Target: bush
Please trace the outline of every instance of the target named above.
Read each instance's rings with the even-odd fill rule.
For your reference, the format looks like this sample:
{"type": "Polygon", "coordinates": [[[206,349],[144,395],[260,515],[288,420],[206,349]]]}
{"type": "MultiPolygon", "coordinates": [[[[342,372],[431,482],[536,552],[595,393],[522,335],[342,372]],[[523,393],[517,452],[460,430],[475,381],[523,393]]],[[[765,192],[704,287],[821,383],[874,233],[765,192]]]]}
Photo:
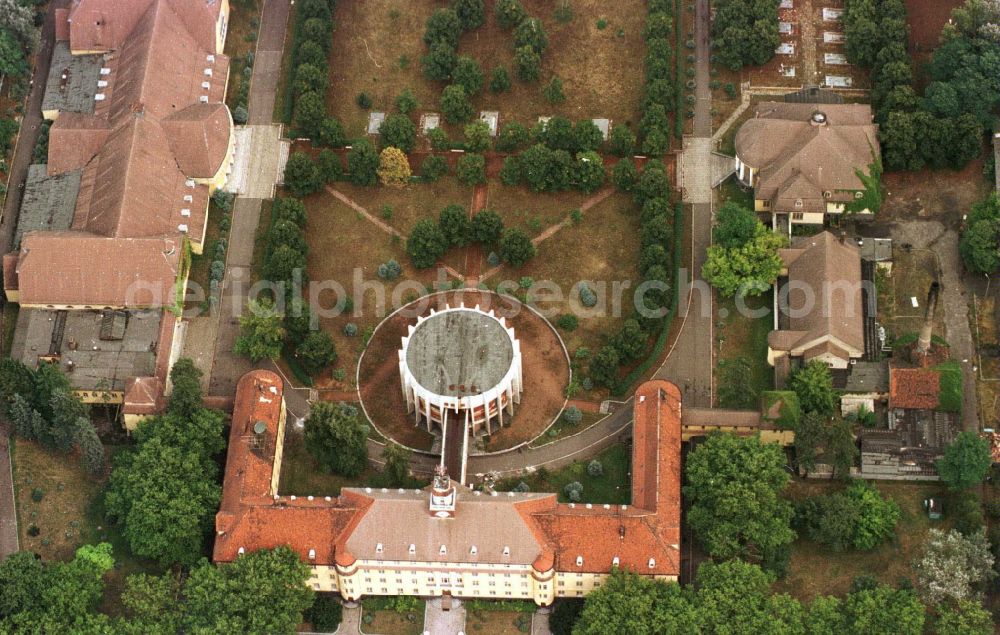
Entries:
{"type": "Polygon", "coordinates": [[[379,154],[379,164],[377,170],[377,174],[380,180],[384,185],[391,186],[402,186],[409,182],[412,174],[407,156],[401,149],[393,147],[387,147],[379,154]]]}
{"type": "Polygon", "coordinates": [[[582,412],[576,406],[569,406],[564,412],[562,418],[568,424],[574,426],[578,425],[582,420],[582,412]]]}
{"type": "Polygon", "coordinates": [[[387,116],[380,126],[379,131],[383,147],[396,147],[407,153],[411,152],[414,146],[416,138],[416,126],[407,115],[394,113],[387,116]]]}
{"type": "Polygon", "coordinates": [[[336,118],[331,117],[327,117],[322,123],[319,130],[317,141],[319,145],[327,147],[339,148],[346,145],[346,137],[341,124],[336,118]]]}
{"type": "Polygon", "coordinates": [[[527,144],[530,139],[529,132],[524,126],[517,122],[509,122],[501,126],[496,143],[497,150],[503,152],[512,152],[521,149],[527,144]]]}
{"type": "Polygon", "coordinates": [[[350,181],[357,185],[371,186],[377,184],[379,164],[379,156],[371,142],[366,139],[361,139],[354,144],[347,156],[348,169],[350,181]]]}
{"type": "Polygon", "coordinates": [[[348,337],[353,337],[357,336],[358,332],[358,326],[354,323],[348,323],[344,325],[343,331],[344,335],[348,337]]]}
{"type": "Polygon", "coordinates": [[[419,104],[415,96],[410,88],[405,88],[396,99],[395,102],[396,107],[402,114],[407,115],[411,112],[419,108],[419,104]]]}
{"type": "Polygon", "coordinates": [[[583,485],[579,481],[574,481],[567,484],[564,488],[564,492],[567,498],[572,502],[578,502],[581,500],[584,489],[583,485]]]}
{"type": "Polygon", "coordinates": [[[337,357],[335,345],[329,333],[322,331],[311,331],[296,348],[295,353],[296,357],[308,373],[315,374],[333,364],[337,357]]]}
{"type": "Polygon", "coordinates": [[[327,183],[331,183],[337,181],[342,175],[342,165],[340,156],[331,150],[326,149],[321,151],[316,160],[316,164],[320,178],[327,183]]]}
{"type": "Polygon", "coordinates": [[[495,11],[498,22],[503,29],[507,30],[515,28],[528,17],[527,11],[522,6],[520,0],[497,0],[495,7],[495,11]]]}
{"type": "Polygon", "coordinates": [[[240,124],[246,124],[249,116],[247,108],[242,104],[238,104],[235,108],[233,112],[233,118],[235,123],[240,124]]]}
{"type": "Polygon", "coordinates": [[[595,459],[589,463],[587,467],[587,471],[588,475],[595,478],[603,475],[603,465],[599,460],[595,459]]]}
{"type": "Polygon", "coordinates": [[[491,133],[489,125],[484,121],[478,120],[466,125],[464,129],[465,143],[465,149],[470,152],[478,153],[486,151],[489,148],[491,140],[491,133]]]}
{"type": "Polygon", "coordinates": [[[578,287],[578,292],[580,301],[583,306],[589,308],[596,306],[598,299],[596,295],[586,282],[581,282],[578,287]]]}
{"type": "Polygon", "coordinates": [[[504,158],[501,169],[499,173],[499,178],[504,185],[513,186],[520,184],[523,179],[522,164],[521,158],[515,154],[504,158]]]}
{"type": "Polygon", "coordinates": [[[37,487],[32,489],[31,496],[32,500],[37,503],[42,501],[44,497],[45,493],[43,489],[37,487]]]}
{"type": "Polygon", "coordinates": [[[448,165],[447,161],[444,157],[437,155],[431,155],[425,159],[421,167],[422,174],[427,180],[434,181],[448,173],[448,165]]]}
{"type": "Polygon", "coordinates": [[[564,314],[557,317],[556,323],[558,327],[568,332],[572,332],[578,328],[579,322],[577,316],[570,314],[564,314]]]}
{"type": "Polygon", "coordinates": [[[543,90],[543,95],[550,104],[562,104],[566,99],[563,89],[563,81],[558,77],[553,77],[543,90]]]}
{"type": "Polygon", "coordinates": [[[367,110],[371,108],[373,103],[371,98],[364,92],[362,92],[357,95],[355,99],[355,103],[362,109],[367,110]]]}
{"type": "Polygon", "coordinates": [[[524,82],[531,82],[539,80],[540,72],[541,59],[538,52],[530,46],[525,46],[518,48],[515,52],[514,61],[515,69],[518,79],[524,82]]]}
{"type": "Polygon", "coordinates": [[[469,97],[474,96],[480,92],[483,86],[484,80],[483,73],[478,63],[475,59],[467,56],[459,56],[451,75],[452,82],[463,87],[469,97]]]}
{"type": "Polygon", "coordinates": [[[342,605],[334,595],[330,594],[317,594],[313,605],[305,614],[305,619],[309,621],[315,630],[321,632],[334,632],[338,627],[342,618],[342,605]]]}
{"type": "Polygon", "coordinates": [[[395,280],[401,273],[401,267],[395,259],[390,259],[390,260],[379,265],[377,272],[378,277],[385,280],[395,280]]]}
{"type": "Polygon", "coordinates": [[[429,79],[436,81],[447,81],[451,76],[455,68],[458,59],[455,48],[450,45],[446,42],[441,41],[435,43],[430,46],[428,53],[421,58],[421,63],[424,75],[429,79]]]}

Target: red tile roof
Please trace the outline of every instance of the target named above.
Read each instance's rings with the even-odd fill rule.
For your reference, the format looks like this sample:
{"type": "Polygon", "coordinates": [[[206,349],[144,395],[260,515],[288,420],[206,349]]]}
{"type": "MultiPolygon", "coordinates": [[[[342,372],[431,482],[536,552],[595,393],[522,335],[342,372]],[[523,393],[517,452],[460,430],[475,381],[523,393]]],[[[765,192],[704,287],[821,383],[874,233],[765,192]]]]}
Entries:
{"type": "Polygon", "coordinates": [[[934,410],[939,406],[940,384],[940,373],[934,370],[914,368],[891,368],[890,373],[890,391],[889,406],[893,408],[934,410]]]}
{"type": "Polygon", "coordinates": [[[137,377],[129,380],[126,384],[123,407],[124,414],[145,415],[158,413],[162,408],[163,392],[163,383],[158,377],[137,377]]]}
{"type": "MultiPolygon", "coordinates": [[[[157,0],[75,0],[69,12],[70,21],[60,25],[57,12],[57,40],[69,39],[73,51],[108,51],[122,46],[141,18],[157,0]]],[[[215,24],[222,6],[222,0],[158,0],[163,4],[168,4],[175,11],[202,48],[215,52],[215,24]]]]}

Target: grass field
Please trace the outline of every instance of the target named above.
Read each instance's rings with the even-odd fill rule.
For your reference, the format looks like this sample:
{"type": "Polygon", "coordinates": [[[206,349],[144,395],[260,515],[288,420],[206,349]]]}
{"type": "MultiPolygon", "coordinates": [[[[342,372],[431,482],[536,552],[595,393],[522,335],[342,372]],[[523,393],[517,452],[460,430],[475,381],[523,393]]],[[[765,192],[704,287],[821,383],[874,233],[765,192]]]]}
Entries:
{"type": "MultiPolygon", "coordinates": [[[[309,244],[308,269],[310,280],[337,283],[350,295],[355,295],[353,313],[320,318],[320,326],[334,337],[339,356],[336,367],[346,370],[345,387],[353,386],[357,360],[363,347],[363,335],[367,329],[372,329],[407,296],[415,295],[418,286],[433,286],[436,270],[417,270],[410,266],[403,242],[392,238],[354,210],[324,192],[307,199],[308,219],[305,235],[309,244]],[[383,283],[377,276],[378,265],[394,258],[403,268],[402,276],[396,281],[383,283]],[[356,323],[359,335],[350,337],[343,333],[346,323],[356,323]],[[355,276],[369,283],[372,290],[354,286],[355,276]],[[377,289],[384,291],[381,303],[377,289]]],[[[337,302],[337,292],[320,293],[320,305],[329,309],[337,302]]],[[[329,380],[324,376],[317,379],[317,384],[323,388],[329,380]]],[[[383,192],[386,187],[371,191],[383,192]]]]}
{"type": "MultiPolygon", "coordinates": [[[[532,16],[542,19],[550,43],[542,56],[541,81],[525,84],[514,78],[512,34],[501,30],[495,19],[492,2],[486,2],[487,14],[485,26],[463,35],[457,52],[474,57],[482,66],[487,83],[494,67],[502,66],[511,73],[512,89],[497,96],[485,89],[473,101],[476,110],[499,110],[501,122],[514,120],[531,125],[542,115],[561,115],[576,119],[599,117],[636,124],[640,117],[643,74],[639,72],[645,52],[642,31],[646,8],[641,0],[624,0],[612,6],[600,0],[573,0],[573,20],[562,24],[554,18],[556,3],[543,0],[524,0],[523,5],[532,16]],[[561,77],[566,101],[557,105],[548,104],[541,91],[553,76],[561,77]]],[[[363,135],[369,113],[355,105],[355,97],[363,91],[372,98],[375,110],[391,110],[395,98],[404,88],[411,88],[424,111],[437,111],[440,94],[445,84],[424,79],[419,61],[427,49],[422,40],[427,18],[442,4],[428,0],[384,0],[377,2],[338,2],[334,20],[340,27],[334,32],[330,85],[327,98],[330,113],[342,121],[349,136],[363,135]]],[[[453,139],[459,137],[460,127],[447,127],[453,139]]]]}
{"type": "MultiPolygon", "coordinates": [[[[750,375],[745,378],[744,388],[751,394],[753,403],[759,402],[760,392],[773,389],[773,369],[767,362],[767,335],[773,328],[772,296],[769,292],[758,297],[749,297],[745,299],[745,306],[750,309],[767,309],[766,314],[760,317],[754,318],[741,315],[733,298],[725,298],[717,293],[715,308],[717,329],[716,334],[716,376],[720,383],[725,375],[721,369],[728,363],[740,358],[747,359],[750,367],[750,375]]],[[[720,407],[733,407],[733,404],[719,403],[720,407]]]]}
{"type": "MultiPolygon", "coordinates": [[[[870,575],[887,584],[895,585],[903,578],[915,579],[912,562],[919,555],[928,530],[933,527],[947,530],[952,525],[947,515],[940,521],[930,521],[922,507],[922,501],[929,496],[946,496],[946,487],[937,483],[902,483],[873,481],[873,486],[900,506],[900,516],[895,539],[867,552],[852,551],[837,552],[801,538],[793,544],[788,576],[776,584],[776,591],[787,592],[801,600],[808,600],[821,595],[842,595],[848,592],[852,578],[861,575],[870,575]]],[[[786,492],[794,500],[830,493],[844,486],[840,483],[820,480],[803,480],[795,479],[786,492]]]]}
{"type": "Polygon", "coordinates": [[[423,632],[425,603],[420,601],[419,610],[411,613],[400,613],[388,610],[363,611],[363,615],[372,617],[371,622],[363,622],[362,631],[366,633],[376,633],[380,635],[419,635],[423,632]]]}
{"type": "Polygon", "coordinates": [[[532,192],[526,187],[516,187],[504,186],[497,180],[493,180],[489,183],[488,196],[486,207],[496,212],[503,218],[504,226],[518,228],[526,232],[530,237],[535,237],[546,229],[568,218],[571,211],[579,208],[591,195],[575,191],[570,191],[553,194],[539,194],[532,192]]]}
{"type": "MultiPolygon", "coordinates": [[[[228,237],[228,232],[222,232],[220,222],[225,213],[213,202],[209,205],[203,254],[192,254],[190,271],[188,281],[188,288],[192,289],[196,285],[201,288],[198,297],[208,298],[210,290],[210,279],[209,279],[211,263],[215,258],[216,243],[220,237],[224,236],[228,237]]],[[[192,308],[196,303],[188,301],[186,308],[192,308]]]]}
{"type": "Polygon", "coordinates": [[[601,298],[600,285],[606,286],[605,302],[599,301],[594,309],[579,312],[579,326],[573,331],[558,329],[570,353],[583,345],[596,352],[634,311],[633,298],[634,288],[638,283],[639,219],[632,201],[627,195],[616,193],[586,212],[581,223],[568,225],[539,245],[536,257],[520,268],[505,267],[487,282],[493,287],[502,280],[518,281],[523,275],[533,278],[536,285],[542,281],[554,283],[561,292],[550,301],[540,301],[543,297],[539,291],[536,307],[551,313],[550,320],[580,304],[573,287],[585,279],[601,298]],[[614,307],[614,284],[629,285],[619,293],[620,307],[614,307]]]}
{"type": "Polygon", "coordinates": [[[577,481],[584,486],[581,502],[597,504],[629,504],[631,499],[629,474],[630,460],[629,449],[623,444],[616,444],[593,457],[602,463],[603,474],[595,478],[587,474],[587,466],[591,459],[575,462],[559,470],[545,471],[540,470],[524,477],[508,479],[498,486],[498,490],[511,490],[521,481],[527,483],[531,492],[558,492],[560,502],[568,502],[563,489],[569,483],[577,481]]]}
{"type": "Polygon", "coordinates": [[[472,611],[467,613],[466,626],[469,632],[478,635],[516,635],[525,631],[519,629],[519,625],[526,625],[530,628],[532,613],[512,611],[472,611]]]}
{"type": "Polygon", "coordinates": [[[566,423],[561,419],[555,424],[543,435],[530,444],[530,447],[539,447],[578,433],[586,429],[598,421],[607,416],[599,413],[583,412],[581,422],[575,426],[566,423]]]}
{"type": "MultiPolygon", "coordinates": [[[[18,513],[20,548],[39,554],[44,560],[63,561],[71,559],[80,545],[107,542],[112,544],[116,567],[104,577],[106,590],[101,610],[112,614],[121,614],[119,598],[127,575],[141,572],[162,573],[162,568],[152,562],[131,556],[119,526],[110,525],[105,518],[102,493],[105,481],[92,479],[80,466],[76,457],[49,452],[35,443],[18,439],[13,449],[14,461],[14,480],[18,513]],[[32,492],[40,489],[43,497],[37,502],[32,499],[32,492]],[[38,536],[31,536],[28,531],[34,526],[38,529],[38,536]]],[[[109,447],[109,454],[113,455],[120,447],[109,447]]]]}
{"type": "MultiPolygon", "coordinates": [[[[461,185],[455,177],[444,177],[433,183],[422,183],[412,184],[402,188],[356,186],[346,182],[335,183],[335,188],[359,204],[374,216],[384,221],[405,235],[409,235],[417,222],[425,217],[436,221],[441,210],[448,205],[457,204],[468,212],[472,198],[472,187],[461,185]]],[[[377,230],[374,225],[370,225],[373,232],[377,230]]]]}

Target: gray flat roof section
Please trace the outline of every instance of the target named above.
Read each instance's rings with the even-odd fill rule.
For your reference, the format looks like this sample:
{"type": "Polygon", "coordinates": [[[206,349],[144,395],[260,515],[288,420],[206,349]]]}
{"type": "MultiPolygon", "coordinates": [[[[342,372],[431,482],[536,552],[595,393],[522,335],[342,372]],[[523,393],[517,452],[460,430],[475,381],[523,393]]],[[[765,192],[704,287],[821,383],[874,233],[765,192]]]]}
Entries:
{"type": "Polygon", "coordinates": [[[76,201],[80,187],[82,170],[79,170],[56,176],[48,176],[46,165],[42,164],[30,165],[14,240],[15,247],[19,247],[22,236],[29,232],[39,230],[44,231],[65,230],[70,228],[73,218],[76,201]]]}
{"type": "MultiPolygon", "coordinates": [[[[74,368],[68,375],[73,388],[88,390],[100,388],[111,390],[124,390],[126,381],[133,377],[151,376],[155,374],[156,347],[163,312],[130,312],[122,341],[106,341],[100,339],[102,311],[67,311],[65,321],[64,332],[58,346],[61,355],[60,366],[65,372],[69,370],[69,360],[74,368]]],[[[49,353],[58,312],[38,309],[22,309],[19,316],[12,356],[33,368],[37,365],[38,357],[49,353]]]]}
{"type": "Polygon", "coordinates": [[[410,337],[406,355],[406,362],[414,378],[423,387],[439,395],[456,397],[483,393],[499,384],[510,368],[513,361],[513,349],[510,336],[495,318],[473,310],[456,310],[439,313],[421,322],[410,337]]]}
{"type": "Polygon", "coordinates": [[[103,64],[103,55],[98,54],[73,56],[70,52],[68,42],[57,42],[54,47],[53,54],[42,104],[42,111],[58,110],[89,114],[93,113],[95,108],[95,96],[98,90],[98,82],[100,78],[100,70],[103,64]]]}

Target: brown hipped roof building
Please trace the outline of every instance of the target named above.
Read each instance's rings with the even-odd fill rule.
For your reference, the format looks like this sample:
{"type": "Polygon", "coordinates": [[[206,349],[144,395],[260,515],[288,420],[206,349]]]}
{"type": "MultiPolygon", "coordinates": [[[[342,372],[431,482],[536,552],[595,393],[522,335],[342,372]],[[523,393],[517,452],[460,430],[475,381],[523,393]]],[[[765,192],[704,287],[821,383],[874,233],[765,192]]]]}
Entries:
{"type": "Polygon", "coordinates": [[[681,407],[679,390],[667,381],[650,381],[636,392],[631,505],[560,504],[553,493],[476,492],[439,474],[429,491],[345,488],[339,497],[287,496],[278,493],[285,417],[281,378],[268,371],[253,371],[242,378],[237,387],[221,506],[217,516],[213,561],[230,562],[246,552],[287,545],[314,569],[310,584],[317,590],[338,592],[348,600],[367,595],[415,594],[532,599],[540,604],[549,604],[558,596],[580,596],[597,587],[616,566],[661,579],[676,579],[680,569],[680,481],[681,407]]]}
{"type": "Polygon", "coordinates": [[[51,67],[50,74],[63,74],[65,86],[50,82],[46,102],[64,105],[47,113],[55,119],[50,131],[48,175],[81,174],[71,225],[51,231],[33,231],[24,235],[16,260],[4,258],[7,297],[25,306],[57,308],[129,308],[171,305],[177,280],[185,275],[183,253],[185,239],[196,253],[202,251],[210,193],[224,183],[233,154],[233,122],[224,101],[230,60],[222,53],[228,15],[228,0],[76,0],[67,11],[57,11],[57,48],[72,55],[96,58],[100,65],[93,99],[84,103],[57,94],[70,86],[70,68],[51,67]],[[135,285],[170,290],[153,299],[134,290],[135,285]]]}
{"type": "Polygon", "coordinates": [[[821,104],[774,102],[762,102],[756,106],[755,116],[742,125],[735,139],[737,177],[746,185],[754,188],[757,210],[781,213],[820,214],[843,211],[843,206],[855,199],[864,186],[855,171],[869,172],[868,166],[880,156],[880,148],[870,106],[866,104],[821,104]]]}
{"type": "Polygon", "coordinates": [[[865,352],[864,329],[864,302],[859,249],[854,245],[841,242],[831,232],[825,231],[813,236],[800,238],[790,248],[779,250],[787,278],[785,286],[779,289],[779,329],[768,334],[769,361],[773,366],[780,357],[800,358],[804,363],[817,358],[836,368],[845,368],[852,359],[861,358],[865,352]]]}

